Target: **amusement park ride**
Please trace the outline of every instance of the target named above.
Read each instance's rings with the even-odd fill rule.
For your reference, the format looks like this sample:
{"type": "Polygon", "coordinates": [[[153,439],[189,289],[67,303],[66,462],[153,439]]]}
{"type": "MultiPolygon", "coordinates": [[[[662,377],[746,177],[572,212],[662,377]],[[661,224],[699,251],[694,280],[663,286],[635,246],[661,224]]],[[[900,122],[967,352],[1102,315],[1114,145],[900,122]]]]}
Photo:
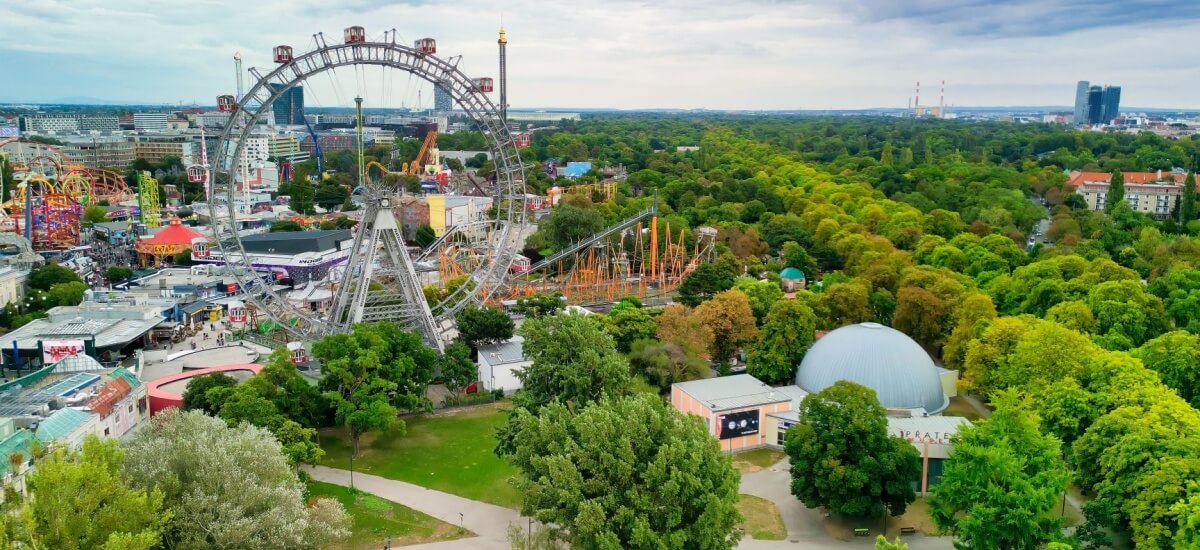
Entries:
{"type": "Polygon", "coordinates": [[[0,197],[4,198],[0,212],[0,231],[14,232],[29,239],[35,250],[63,250],[79,244],[79,232],[83,210],[88,206],[103,203],[116,206],[130,202],[134,195],[121,175],[112,171],[84,166],[75,162],[54,146],[21,138],[0,141],[0,163],[7,163],[12,170],[15,189],[0,189],[0,197]]]}
{"type": "MultiPolygon", "coordinates": [[[[702,227],[691,236],[686,228],[658,227],[657,204],[534,264],[518,253],[534,226],[529,224],[524,181],[525,167],[506,121],[504,49],[507,41],[501,29],[500,104],[488,98],[495,86],[492,78],[470,78],[457,67],[462,57],[439,58],[435,39],[423,38],[408,44],[397,42],[396,30],[385,31],[381,40],[370,40],[362,26],[345,28],[342,43],[330,44],[321,32],[313,35],[313,49],[302,53],[284,44],[271,51],[276,66],[268,71],[248,68],[252,80],[244,95],[219,95],[218,108],[233,115],[224,129],[212,167],[206,161],[188,170],[207,183],[212,235],[256,318],[283,329],[280,337],[291,340],[307,340],[345,331],[355,322],[393,320],[423,334],[427,343],[441,349],[453,326],[453,315],[470,305],[494,304],[542,291],[563,293],[573,303],[593,304],[632,294],[644,297],[665,296],[700,262],[712,257],[716,231],[702,227]],[[367,67],[404,72],[444,89],[489,142],[494,171],[489,210],[451,227],[429,247],[413,252],[406,245],[393,210],[405,197],[405,189],[385,176],[393,172],[378,162],[363,162],[363,97],[355,97],[358,190],[364,206],[347,263],[333,269],[323,280],[293,281],[298,286],[328,288],[329,299],[321,305],[293,300],[286,288],[274,283],[283,274],[257,273],[241,239],[234,209],[215,207],[221,195],[232,205],[237,195],[236,175],[245,143],[278,97],[313,76],[345,67],[357,72],[367,67]],[[426,300],[425,286],[439,287],[436,300],[426,300]]],[[[423,164],[436,164],[436,133],[430,131],[417,158],[396,173],[416,175],[423,164]]],[[[607,195],[611,188],[590,189],[607,195]]]]}

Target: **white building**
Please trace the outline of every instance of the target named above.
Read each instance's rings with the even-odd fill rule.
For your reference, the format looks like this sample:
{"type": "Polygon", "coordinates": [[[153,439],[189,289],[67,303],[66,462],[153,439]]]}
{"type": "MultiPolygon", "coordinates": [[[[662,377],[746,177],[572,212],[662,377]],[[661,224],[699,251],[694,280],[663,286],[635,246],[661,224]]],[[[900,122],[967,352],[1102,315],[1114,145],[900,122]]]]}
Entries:
{"type": "Polygon", "coordinates": [[[515,336],[508,341],[481,346],[478,351],[478,377],[485,391],[503,390],[506,395],[511,394],[522,387],[520,380],[515,376],[515,371],[523,369],[531,365],[532,361],[527,360],[523,354],[523,345],[524,339],[520,336],[515,336]]]}
{"type": "Polygon", "coordinates": [[[28,277],[28,270],[23,270],[12,267],[0,267],[0,308],[11,303],[18,303],[24,298],[25,292],[25,284],[28,277]]]}
{"type": "Polygon", "coordinates": [[[134,128],[139,131],[144,130],[156,130],[160,131],[168,129],[168,115],[165,113],[134,113],[134,128]]]}

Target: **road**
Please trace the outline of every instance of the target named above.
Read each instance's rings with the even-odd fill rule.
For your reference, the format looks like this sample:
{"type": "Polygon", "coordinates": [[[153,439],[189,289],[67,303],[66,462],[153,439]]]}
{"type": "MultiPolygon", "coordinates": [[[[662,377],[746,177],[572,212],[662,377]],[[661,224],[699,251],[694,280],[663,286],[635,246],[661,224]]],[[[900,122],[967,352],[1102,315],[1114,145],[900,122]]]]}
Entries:
{"type": "Polygon", "coordinates": [[[1050,226],[1049,211],[1045,204],[1038,197],[1030,197],[1030,201],[1041,209],[1043,213],[1043,217],[1035,222],[1033,230],[1029,236],[1030,238],[1026,245],[1026,250],[1031,251],[1036,244],[1046,244],[1046,234],[1050,226]]]}

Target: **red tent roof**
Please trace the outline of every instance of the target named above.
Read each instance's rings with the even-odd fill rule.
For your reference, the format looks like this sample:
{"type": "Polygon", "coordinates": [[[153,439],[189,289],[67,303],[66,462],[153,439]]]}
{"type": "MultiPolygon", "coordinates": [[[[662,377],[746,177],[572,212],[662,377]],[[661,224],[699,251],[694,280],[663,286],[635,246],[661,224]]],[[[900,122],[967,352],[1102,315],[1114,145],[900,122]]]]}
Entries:
{"type": "Polygon", "coordinates": [[[201,233],[189,227],[182,225],[179,217],[172,217],[169,222],[168,226],[162,229],[150,238],[141,242],[151,245],[167,245],[190,246],[193,238],[206,236],[201,233]]]}

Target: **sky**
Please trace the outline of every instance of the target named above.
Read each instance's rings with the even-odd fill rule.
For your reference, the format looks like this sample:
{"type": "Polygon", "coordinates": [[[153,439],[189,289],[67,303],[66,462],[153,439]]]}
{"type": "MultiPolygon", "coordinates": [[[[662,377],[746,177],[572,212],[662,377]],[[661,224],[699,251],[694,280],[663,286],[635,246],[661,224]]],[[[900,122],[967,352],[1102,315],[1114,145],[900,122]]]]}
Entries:
{"type": "MultiPolygon", "coordinates": [[[[1200,76],[1191,38],[1200,34],[1200,0],[708,0],[514,0],[495,2],[472,0],[39,0],[27,2],[2,0],[0,8],[0,102],[52,102],[75,98],[120,102],[213,105],[217,95],[236,90],[234,52],[241,51],[247,67],[271,68],[271,47],[289,43],[299,52],[313,49],[313,33],[323,32],[328,43],[340,42],[344,27],[362,24],[373,41],[394,27],[401,40],[436,37],[440,56],[462,55],[459,67],[470,76],[497,76],[497,31],[502,23],[508,35],[509,101],[513,108],[849,109],[906,106],[921,81],[921,104],[936,105],[939,82],[945,80],[947,106],[1072,105],[1076,80],[1122,85],[1122,106],[1200,109],[1200,76]]],[[[353,95],[362,94],[368,106],[430,106],[432,86],[397,70],[372,68],[361,73],[350,69],[315,78],[305,86],[308,105],[351,105],[353,95]]]]}

